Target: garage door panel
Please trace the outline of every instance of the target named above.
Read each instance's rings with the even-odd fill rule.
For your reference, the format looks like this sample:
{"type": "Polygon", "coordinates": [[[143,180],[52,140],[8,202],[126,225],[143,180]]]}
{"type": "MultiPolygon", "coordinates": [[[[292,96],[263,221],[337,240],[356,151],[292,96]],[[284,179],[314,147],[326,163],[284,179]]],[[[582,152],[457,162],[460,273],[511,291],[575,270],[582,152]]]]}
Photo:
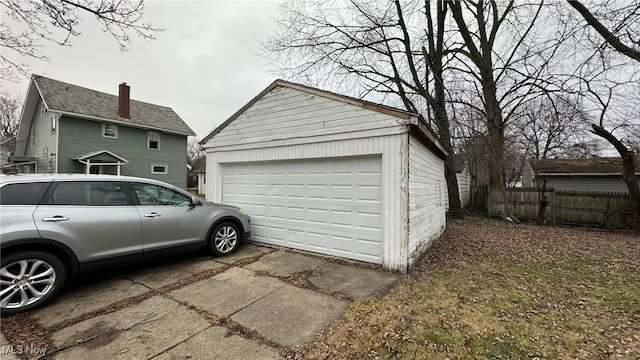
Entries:
{"type": "Polygon", "coordinates": [[[270,238],[276,241],[284,242],[285,238],[284,236],[285,232],[284,228],[277,227],[271,226],[269,229],[269,234],[270,238]]]}
{"type": "Polygon", "coordinates": [[[262,241],[266,240],[267,228],[265,225],[255,224],[255,221],[252,225],[252,238],[253,236],[256,240],[260,240],[262,241]]]}
{"type": "Polygon", "coordinates": [[[294,248],[378,263],[382,262],[382,223],[381,156],[366,157],[234,164],[223,164],[223,203],[240,204],[250,212],[254,226],[252,240],[287,246],[294,248]]]}

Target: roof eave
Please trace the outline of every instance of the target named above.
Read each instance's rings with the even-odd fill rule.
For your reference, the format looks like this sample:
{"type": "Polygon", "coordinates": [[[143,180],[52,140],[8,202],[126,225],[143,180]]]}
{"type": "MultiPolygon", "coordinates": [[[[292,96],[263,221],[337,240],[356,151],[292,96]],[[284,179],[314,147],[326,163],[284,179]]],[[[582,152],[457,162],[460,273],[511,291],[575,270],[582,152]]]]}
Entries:
{"type": "Polygon", "coordinates": [[[427,124],[423,117],[418,115],[414,115],[414,116],[410,118],[409,130],[410,134],[420,141],[429,149],[435,154],[443,160],[450,155],[439,141],[431,129],[427,124]]]}
{"type": "Polygon", "coordinates": [[[89,115],[75,113],[67,111],[55,109],[49,109],[49,111],[53,111],[71,117],[80,118],[88,120],[103,122],[108,122],[129,127],[137,128],[154,130],[158,130],[167,133],[186,136],[195,136],[195,133],[192,131],[188,132],[184,132],[156,127],[147,126],[136,124],[116,119],[98,117],[89,115]]]}
{"type": "Polygon", "coordinates": [[[42,98],[42,96],[34,77],[32,75],[29,86],[24,104],[23,104],[18,127],[18,131],[16,137],[16,144],[14,152],[15,155],[24,155],[26,151],[26,147],[29,135],[29,132],[34,114],[37,106],[38,100],[42,98]]]}
{"type": "MultiPolygon", "coordinates": [[[[622,171],[620,172],[609,172],[593,173],[571,172],[557,173],[553,172],[539,173],[535,174],[538,176],[605,176],[622,175],[622,171]]],[[[640,176],[640,172],[635,172],[634,175],[639,176],[640,176]]]]}

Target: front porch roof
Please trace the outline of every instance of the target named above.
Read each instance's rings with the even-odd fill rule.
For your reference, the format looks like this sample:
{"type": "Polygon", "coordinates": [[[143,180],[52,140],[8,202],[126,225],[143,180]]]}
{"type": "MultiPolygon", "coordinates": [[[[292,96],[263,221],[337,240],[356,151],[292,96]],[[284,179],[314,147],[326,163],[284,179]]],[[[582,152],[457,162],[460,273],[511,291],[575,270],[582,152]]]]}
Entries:
{"type": "Polygon", "coordinates": [[[27,162],[31,163],[36,161],[36,159],[35,157],[27,156],[19,156],[11,155],[8,157],[8,161],[15,164],[20,163],[27,163],[27,162]]]}
{"type": "Polygon", "coordinates": [[[102,160],[95,159],[101,155],[106,155],[113,158],[106,162],[113,162],[127,164],[129,161],[122,157],[108,150],[98,150],[81,155],[74,158],[74,159],[86,164],[87,160],[99,160],[94,163],[105,162],[103,158],[102,160]]]}

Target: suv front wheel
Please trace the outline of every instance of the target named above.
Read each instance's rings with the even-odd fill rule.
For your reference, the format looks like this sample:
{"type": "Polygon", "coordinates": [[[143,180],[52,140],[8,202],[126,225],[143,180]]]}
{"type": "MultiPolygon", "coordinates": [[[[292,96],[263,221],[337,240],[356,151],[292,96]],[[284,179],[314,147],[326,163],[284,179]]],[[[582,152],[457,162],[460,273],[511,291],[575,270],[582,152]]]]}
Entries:
{"type": "Polygon", "coordinates": [[[13,253],[2,257],[0,272],[0,312],[3,317],[34,309],[43,305],[51,299],[62,287],[66,279],[65,267],[62,261],[54,255],[38,251],[27,251],[13,253]]]}
{"type": "Polygon", "coordinates": [[[237,249],[240,244],[241,238],[239,227],[233,223],[229,222],[223,222],[215,227],[210,237],[208,247],[209,245],[209,250],[213,255],[220,256],[231,254],[237,249]]]}

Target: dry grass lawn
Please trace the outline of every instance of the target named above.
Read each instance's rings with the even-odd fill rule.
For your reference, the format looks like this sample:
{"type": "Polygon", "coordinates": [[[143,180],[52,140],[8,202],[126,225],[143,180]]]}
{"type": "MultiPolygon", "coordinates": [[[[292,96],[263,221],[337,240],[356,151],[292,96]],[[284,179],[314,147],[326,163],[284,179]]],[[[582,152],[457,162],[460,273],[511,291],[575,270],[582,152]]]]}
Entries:
{"type": "Polygon", "coordinates": [[[640,237],[637,233],[605,232],[567,228],[511,224],[493,220],[470,219],[453,223],[406,280],[383,299],[355,301],[340,321],[329,328],[297,356],[312,359],[334,358],[345,359],[373,359],[406,358],[410,359],[505,358],[578,359],[640,359],[640,237]]]}

